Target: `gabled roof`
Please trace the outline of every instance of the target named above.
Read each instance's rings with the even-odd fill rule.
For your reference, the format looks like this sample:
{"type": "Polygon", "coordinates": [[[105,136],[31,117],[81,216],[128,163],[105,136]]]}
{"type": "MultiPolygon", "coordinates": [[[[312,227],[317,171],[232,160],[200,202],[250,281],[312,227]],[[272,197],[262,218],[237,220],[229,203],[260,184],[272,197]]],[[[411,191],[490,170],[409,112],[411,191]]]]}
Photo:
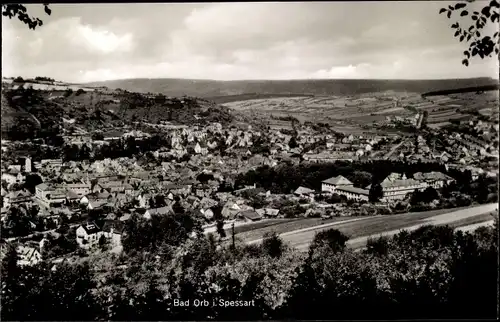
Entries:
{"type": "Polygon", "coordinates": [[[428,173],[416,172],[413,177],[418,180],[451,180],[453,179],[449,176],[440,172],[430,172],[428,173]]]}
{"type": "Polygon", "coordinates": [[[47,191],[51,189],[51,187],[49,187],[46,183],[42,183],[38,185],[34,188],[41,190],[42,191],[47,191]]]}
{"type": "Polygon", "coordinates": [[[31,193],[25,190],[21,190],[17,191],[12,191],[8,193],[6,197],[13,199],[26,197],[30,197],[32,196],[31,193]]]}
{"type": "Polygon", "coordinates": [[[132,190],[133,188],[131,184],[125,183],[121,181],[108,181],[110,182],[100,184],[101,187],[106,188],[118,187],[122,187],[126,190],[132,190]]]}
{"type": "Polygon", "coordinates": [[[105,138],[109,138],[120,137],[124,135],[124,132],[115,130],[111,130],[113,131],[110,131],[103,133],[103,137],[105,138]]]}
{"type": "Polygon", "coordinates": [[[66,194],[66,197],[71,200],[72,199],[79,199],[79,195],[75,192],[73,190],[69,189],[66,194]]]}
{"type": "Polygon", "coordinates": [[[106,220],[102,228],[102,231],[108,232],[112,232],[111,231],[112,228],[115,233],[122,233],[125,227],[124,223],[122,221],[118,220],[106,220]]]}
{"type": "Polygon", "coordinates": [[[152,215],[165,215],[170,213],[171,211],[171,207],[165,206],[164,207],[158,208],[152,208],[148,210],[149,214],[152,215]]]}
{"type": "Polygon", "coordinates": [[[94,209],[102,207],[107,204],[107,201],[103,200],[92,200],[90,201],[89,202],[89,206],[90,206],[94,209]]]}
{"type": "Polygon", "coordinates": [[[94,223],[92,222],[88,222],[86,223],[81,225],[81,226],[85,231],[88,235],[97,233],[98,232],[102,230],[94,223]]]}
{"type": "Polygon", "coordinates": [[[420,183],[419,181],[412,179],[401,179],[389,180],[387,177],[381,184],[382,188],[402,187],[417,185],[421,184],[420,183]]]}
{"type": "Polygon", "coordinates": [[[344,177],[340,175],[339,176],[330,178],[323,181],[321,182],[324,183],[332,185],[352,185],[353,183],[344,177]]]}
{"type": "Polygon", "coordinates": [[[300,187],[296,189],[294,193],[297,194],[307,194],[314,193],[315,191],[311,189],[304,187],[300,187]]]}
{"type": "Polygon", "coordinates": [[[39,257],[41,255],[39,251],[35,248],[21,245],[22,246],[18,246],[16,250],[18,255],[20,258],[20,260],[29,261],[35,256],[37,256],[37,252],[39,257]]]}
{"type": "Polygon", "coordinates": [[[266,215],[271,216],[277,216],[279,213],[279,209],[267,208],[265,208],[265,211],[266,215]]]}
{"type": "Polygon", "coordinates": [[[355,194],[364,195],[368,196],[369,194],[369,190],[345,185],[347,186],[341,186],[336,189],[338,191],[342,191],[355,194]]]}
{"type": "Polygon", "coordinates": [[[248,219],[252,220],[261,219],[262,217],[262,215],[258,214],[256,211],[252,210],[246,210],[241,212],[238,214],[248,219]]]}

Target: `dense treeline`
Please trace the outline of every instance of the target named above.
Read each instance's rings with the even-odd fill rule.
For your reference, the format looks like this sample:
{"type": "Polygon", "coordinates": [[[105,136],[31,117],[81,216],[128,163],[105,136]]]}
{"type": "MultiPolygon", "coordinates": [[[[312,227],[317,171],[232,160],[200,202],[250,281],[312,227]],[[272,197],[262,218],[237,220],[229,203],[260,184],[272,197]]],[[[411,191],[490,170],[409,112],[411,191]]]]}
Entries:
{"type": "Polygon", "coordinates": [[[462,88],[447,90],[433,91],[422,94],[422,97],[426,97],[437,96],[454,94],[458,93],[479,92],[498,90],[499,88],[498,84],[490,84],[486,85],[478,86],[462,88]]]}
{"type": "MultiPolygon", "coordinates": [[[[159,150],[161,148],[168,148],[172,145],[169,139],[159,135],[154,135],[150,137],[138,140],[131,136],[127,138],[123,138],[119,140],[114,140],[93,150],[86,145],[79,146],[77,145],[66,145],[63,149],[63,160],[68,161],[97,160],[101,160],[108,158],[133,157],[138,154],[159,150]]],[[[102,134],[101,137],[96,133],[93,138],[94,140],[102,139],[102,134]]]]}
{"type": "MultiPolygon", "coordinates": [[[[263,166],[238,176],[236,183],[238,187],[248,185],[256,184],[274,193],[289,193],[302,186],[317,190],[320,190],[322,181],[335,176],[341,175],[352,181],[356,186],[365,187],[373,182],[378,183],[393,172],[405,174],[408,178],[412,177],[414,173],[419,172],[439,171],[444,173],[448,173],[443,165],[436,163],[409,163],[393,161],[376,160],[365,162],[355,162],[341,161],[329,163],[310,164],[304,163],[297,165],[284,164],[276,167],[263,166]]],[[[459,171],[454,171],[451,175],[460,182],[470,182],[470,172],[463,173],[459,171]]]]}
{"type": "Polygon", "coordinates": [[[80,264],[61,264],[54,268],[47,264],[31,268],[17,266],[14,251],[10,251],[2,262],[2,320],[239,320],[243,315],[247,319],[364,319],[459,318],[475,319],[496,317],[498,238],[496,227],[482,228],[473,233],[454,232],[450,227],[425,227],[410,233],[404,231],[393,237],[369,241],[367,249],[356,253],[345,247],[348,237],[335,230],[329,230],[316,235],[308,254],[299,254],[289,248],[275,235],[267,236],[262,244],[246,246],[238,243],[227,247],[220,243],[211,235],[187,239],[176,248],[177,241],[165,241],[154,253],[149,250],[127,251],[120,255],[99,252],[80,264]],[[247,301],[253,305],[241,307],[225,307],[212,304],[220,300],[247,301]],[[174,299],[190,300],[190,306],[174,306],[174,299]],[[209,305],[195,305],[195,300],[206,300],[209,305]]]}

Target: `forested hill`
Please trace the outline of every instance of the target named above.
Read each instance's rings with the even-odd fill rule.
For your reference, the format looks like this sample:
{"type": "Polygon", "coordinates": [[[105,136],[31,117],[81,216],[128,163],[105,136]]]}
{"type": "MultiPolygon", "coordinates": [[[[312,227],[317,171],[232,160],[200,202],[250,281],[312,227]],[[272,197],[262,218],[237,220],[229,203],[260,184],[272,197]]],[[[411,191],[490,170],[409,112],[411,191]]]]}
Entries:
{"type": "Polygon", "coordinates": [[[90,86],[106,86],[114,89],[118,88],[131,91],[141,92],[162,93],[169,96],[179,96],[186,95],[206,98],[210,97],[232,95],[239,95],[248,93],[271,94],[291,94],[326,95],[352,95],[372,92],[391,91],[404,91],[418,93],[424,93],[434,91],[498,84],[498,80],[485,77],[481,78],[459,79],[429,80],[350,80],[346,79],[340,80],[267,80],[233,81],[200,80],[180,79],[133,79],[115,80],[89,83],[90,86]]]}
{"type": "Polygon", "coordinates": [[[485,85],[481,86],[469,87],[465,88],[451,89],[441,90],[429,92],[422,94],[422,97],[437,96],[442,95],[446,95],[458,93],[477,92],[491,91],[496,90],[498,91],[500,89],[500,85],[497,83],[498,84],[485,85]]]}

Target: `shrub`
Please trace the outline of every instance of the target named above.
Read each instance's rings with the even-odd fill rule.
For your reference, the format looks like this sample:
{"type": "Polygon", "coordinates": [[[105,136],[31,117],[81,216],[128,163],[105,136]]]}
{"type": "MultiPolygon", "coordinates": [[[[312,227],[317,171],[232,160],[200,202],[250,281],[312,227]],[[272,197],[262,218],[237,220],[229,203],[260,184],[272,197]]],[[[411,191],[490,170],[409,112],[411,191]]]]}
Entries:
{"type": "Polygon", "coordinates": [[[64,92],[63,96],[66,97],[72,96],[71,95],[73,92],[74,91],[70,88],[69,88],[64,92]]]}

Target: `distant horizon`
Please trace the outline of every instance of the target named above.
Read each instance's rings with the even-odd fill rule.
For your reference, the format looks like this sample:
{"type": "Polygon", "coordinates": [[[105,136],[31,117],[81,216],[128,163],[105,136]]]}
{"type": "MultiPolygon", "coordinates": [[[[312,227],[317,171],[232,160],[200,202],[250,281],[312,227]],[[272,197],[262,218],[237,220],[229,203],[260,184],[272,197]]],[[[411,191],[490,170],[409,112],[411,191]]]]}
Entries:
{"type": "Polygon", "coordinates": [[[24,79],[33,79],[36,77],[45,77],[53,79],[56,81],[69,84],[86,84],[133,80],[174,80],[197,81],[222,82],[262,82],[273,81],[282,82],[291,81],[289,82],[298,81],[424,81],[455,80],[478,79],[488,79],[500,81],[498,77],[497,78],[489,76],[466,77],[454,78],[430,78],[426,79],[422,78],[415,79],[393,78],[339,78],[312,78],[280,79],[239,79],[223,80],[219,79],[185,78],[163,77],[150,78],[146,77],[123,78],[119,79],[109,79],[96,81],[82,82],[75,82],[58,79],[50,76],[36,76],[32,77],[28,76],[16,75],[18,76],[2,76],[2,78],[9,79],[13,79],[20,77],[24,79]]]}

